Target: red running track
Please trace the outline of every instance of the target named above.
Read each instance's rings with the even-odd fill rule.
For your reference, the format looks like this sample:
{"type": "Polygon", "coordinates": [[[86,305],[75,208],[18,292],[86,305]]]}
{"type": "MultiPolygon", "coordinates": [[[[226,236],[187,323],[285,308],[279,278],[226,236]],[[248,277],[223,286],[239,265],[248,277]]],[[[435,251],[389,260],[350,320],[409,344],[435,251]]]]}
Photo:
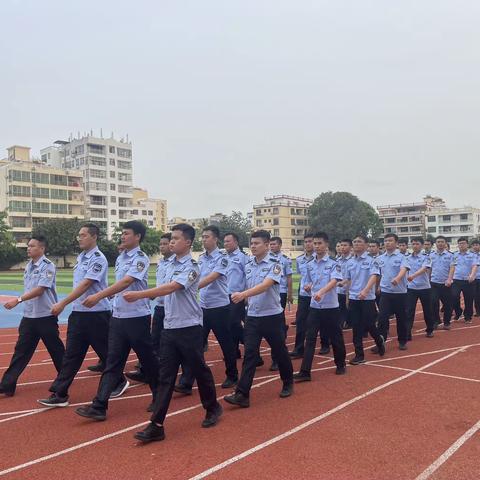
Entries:
{"type": "MultiPolygon", "coordinates": [[[[368,364],[348,367],[346,376],[336,377],[331,356],[317,357],[314,364],[313,382],[296,385],[294,395],[286,400],[277,397],[281,386],[278,376],[269,371],[269,347],[264,345],[265,366],[257,370],[249,409],[237,409],[224,403],[224,414],[217,427],[203,430],[200,423],[204,415],[197,392],[191,397],[174,396],[165,426],[167,439],[162,442],[139,446],[132,435],[148,421],[147,406],[151,400],[146,385],[134,385],[123,396],[111,402],[106,422],[95,423],[78,417],[73,411],[74,406],[89,402],[95,394],[99,377],[85,370],[85,366],[96,362],[95,354],[90,353],[71,389],[70,407],[61,409],[43,409],[35,400],[48,395],[48,387],[56,372],[42,344],[21,378],[15,398],[0,397],[0,433],[1,439],[0,476],[15,479],[202,479],[290,479],[341,480],[412,479],[478,480],[480,467],[480,321],[469,325],[455,321],[451,331],[437,331],[432,339],[424,337],[422,315],[418,312],[414,340],[407,351],[399,351],[394,341],[388,343],[386,356],[381,359],[367,351],[368,364]]],[[[0,329],[0,373],[4,371],[10,359],[16,337],[16,329],[0,329]]],[[[207,359],[219,385],[224,376],[220,349],[212,336],[207,359]]],[[[352,357],[351,331],[345,333],[348,356],[352,357]]],[[[290,328],[288,342],[292,345],[295,329],[290,328]]],[[[228,393],[217,388],[218,397],[228,393]]],[[[298,369],[300,360],[294,360],[294,368],[298,369]]],[[[130,365],[136,360],[133,354],[129,359],[130,365]]]]}

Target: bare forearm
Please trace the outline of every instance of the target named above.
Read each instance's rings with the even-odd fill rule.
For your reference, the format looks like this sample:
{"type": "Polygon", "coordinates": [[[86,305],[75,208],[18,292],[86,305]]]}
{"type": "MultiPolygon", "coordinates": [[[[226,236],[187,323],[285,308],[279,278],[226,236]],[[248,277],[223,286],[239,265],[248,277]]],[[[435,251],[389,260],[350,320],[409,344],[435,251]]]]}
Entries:
{"type": "Polygon", "coordinates": [[[76,300],[84,294],[90,287],[93,283],[93,280],[90,280],[86,279],[81,282],[70,294],[61,301],[62,304],[66,306],[76,300]]]}
{"type": "Polygon", "coordinates": [[[31,300],[40,296],[45,292],[46,287],[36,287],[31,290],[27,292],[26,292],[21,296],[23,301],[31,300]]]}

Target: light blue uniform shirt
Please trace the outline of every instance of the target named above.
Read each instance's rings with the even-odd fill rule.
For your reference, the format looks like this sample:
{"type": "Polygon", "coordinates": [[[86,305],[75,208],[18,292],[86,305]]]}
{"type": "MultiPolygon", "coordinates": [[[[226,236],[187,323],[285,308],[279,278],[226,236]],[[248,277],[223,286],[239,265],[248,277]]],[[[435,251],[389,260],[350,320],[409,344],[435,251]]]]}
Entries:
{"type": "MultiPolygon", "coordinates": [[[[340,254],[340,256],[336,258],[337,263],[341,266],[342,276],[344,278],[345,278],[346,272],[346,266],[348,262],[352,257],[352,255],[348,255],[347,258],[340,254]]],[[[347,294],[348,290],[349,289],[345,286],[337,286],[336,288],[337,294],[347,294]]]]}
{"type": "Polygon", "coordinates": [[[73,271],[73,287],[74,289],[85,279],[93,280],[93,282],[86,292],[73,302],[72,307],[73,311],[83,312],[111,311],[111,305],[109,299],[105,298],[92,308],[87,308],[81,304],[88,296],[100,292],[108,287],[108,262],[106,258],[96,246],[95,248],[87,252],[83,252],[77,257],[77,261],[73,271]]]}
{"type": "MultiPolygon", "coordinates": [[[[476,277],[477,280],[480,280],[480,266],[477,270],[476,277]]],[[[475,255],[477,255],[477,258],[480,265],[480,254],[477,254],[474,252],[472,252],[476,254],[475,255]]]]}
{"type": "Polygon", "coordinates": [[[203,308],[215,308],[229,305],[230,302],[228,292],[227,270],[229,261],[227,255],[217,248],[209,254],[206,252],[200,255],[198,263],[200,270],[200,279],[204,278],[213,272],[219,273],[220,277],[205,287],[200,290],[200,306],[203,308]]]}
{"type": "Polygon", "coordinates": [[[386,293],[391,293],[402,294],[407,292],[407,282],[406,275],[404,276],[398,285],[394,286],[391,282],[399,273],[400,269],[404,267],[408,269],[407,257],[404,255],[397,249],[391,254],[386,252],[375,259],[376,263],[380,270],[381,275],[380,288],[381,292],[386,293]]]}
{"type": "Polygon", "coordinates": [[[288,276],[293,274],[292,263],[291,259],[284,254],[280,252],[277,254],[272,253],[272,255],[276,257],[282,267],[282,278],[280,284],[280,293],[288,293],[288,276]]]}
{"type": "Polygon", "coordinates": [[[260,284],[267,278],[274,280],[275,284],[263,293],[248,298],[248,305],[247,316],[254,317],[260,317],[281,314],[283,311],[280,301],[280,283],[282,276],[282,266],[277,256],[271,253],[267,254],[259,263],[255,257],[247,263],[245,268],[247,285],[247,290],[260,284]]]}
{"type": "Polygon", "coordinates": [[[244,291],[246,288],[245,265],[249,262],[249,257],[238,248],[231,253],[227,254],[229,260],[227,270],[228,293],[240,292],[244,291]]]}
{"type": "Polygon", "coordinates": [[[310,293],[305,291],[304,288],[306,283],[306,279],[307,265],[314,258],[313,254],[308,257],[305,253],[296,258],[296,272],[300,275],[299,296],[311,297],[310,293]]]}
{"type": "Polygon", "coordinates": [[[443,284],[447,281],[449,274],[450,268],[453,258],[453,254],[445,249],[441,254],[439,251],[432,252],[429,256],[432,263],[431,282],[436,283],[443,284]]]}
{"type": "Polygon", "coordinates": [[[164,329],[170,329],[185,328],[199,325],[203,326],[203,313],[201,308],[197,301],[198,286],[200,279],[200,271],[198,263],[192,257],[188,254],[179,259],[175,256],[168,264],[165,279],[165,283],[176,282],[184,287],[166,296],[164,305],[165,310],[164,329]]]}
{"type": "Polygon", "coordinates": [[[117,282],[126,276],[129,276],[135,279],[125,290],[115,295],[113,302],[113,317],[120,318],[130,318],[151,315],[150,301],[147,297],[130,303],[125,301],[122,294],[129,291],[139,291],[148,289],[148,271],[150,263],[148,257],[140,250],[140,246],[128,251],[122,252],[117,258],[115,268],[115,277],[117,282]]]}
{"type": "MultiPolygon", "coordinates": [[[[163,258],[158,262],[156,272],[156,285],[157,287],[165,283],[166,274],[167,272],[167,268],[169,264],[173,259],[175,255],[171,255],[171,256],[167,258],[163,258]]],[[[156,306],[164,307],[164,297],[162,296],[157,298],[156,302],[156,306]]]]}
{"type": "Polygon", "coordinates": [[[24,301],[24,311],[23,316],[27,318],[38,318],[52,316],[51,308],[58,300],[56,292],[56,269],[54,264],[44,256],[34,263],[31,259],[25,268],[24,279],[24,285],[25,293],[30,291],[36,287],[45,287],[42,295],[33,299],[24,301]]]}
{"type": "Polygon", "coordinates": [[[479,257],[475,254],[470,251],[466,251],[468,252],[462,253],[458,252],[454,253],[453,257],[452,264],[455,268],[453,278],[455,280],[467,280],[472,270],[473,266],[479,265],[479,257]]]}
{"type": "Polygon", "coordinates": [[[314,295],[322,288],[326,286],[332,279],[339,281],[343,280],[341,266],[327,254],[321,258],[314,254],[314,259],[307,264],[307,283],[312,285],[311,288],[311,292],[312,296],[310,306],[311,308],[320,309],[324,309],[339,308],[338,295],[335,288],[333,288],[323,296],[319,303],[314,299],[314,295]]]}
{"type": "Polygon", "coordinates": [[[427,271],[421,275],[417,277],[411,282],[407,281],[407,288],[414,290],[422,290],[431,288],[430,281],[430,277],[429,272],[432,266],[432,261],[429,254],[422,253],[418,254],[412,253],[407,258],[407,262],[409,267],[409,271],[407,276],[411,276],[423,267],[427,267],[427,271]]]}
{"type": "MultiPolygon", "coordinates": [[[[352,300],[360,300],[359,297],[360,292],[365,288],[369,280],[372,275],[378,276],[380,275],[380,271],[373,256],[371,256],[365,251],[361,256],[353,255],[346,264],[345,269],[345,274],[344,278],[350,281],[349,292],[349,298],[352,300]]],[[[375,300],[376,283],[371,287],[365,300],[375,300]]]]}

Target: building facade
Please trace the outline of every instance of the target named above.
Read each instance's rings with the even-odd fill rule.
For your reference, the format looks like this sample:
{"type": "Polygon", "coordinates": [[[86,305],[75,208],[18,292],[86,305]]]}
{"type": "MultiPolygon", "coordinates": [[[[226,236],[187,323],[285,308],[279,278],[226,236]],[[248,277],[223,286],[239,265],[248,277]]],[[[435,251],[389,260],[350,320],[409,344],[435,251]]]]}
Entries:
{"type": "Polygon", "coordinates": [[[432,209],[427,212],[425,218],[427,234],[431,235],[435,237],[439,235],[446,237],[448,242],[454,247],[457,243],[459,237],[466,237],[470,240],[480,237],[480,209],[468,206],[461,208],[454,208],[432,209]]]}
{"type": "Polygon", "coordinates": [[[253,230],[263,229],[269,231],[272,236],[278,236],[282,238],[284,251],[299,252],[303,251],[303,235],[309,231],[309,221],[308,219],[309,209],[314,200],[287,195],[277,195],[264,198],[264,203],[253,205],[253,216],[252,220],[253,230]]]}
{"type": "Polygon", "coordinates": [[[47,166],[40,162],[29,160],[29,147],[17,147],[8,148],[8,158],[0,162],[0,211],[7,211],[7,222],[10,226],[18,247],[25,247],[33,229],[38,225],[49,219],[58,218],[71,219],[76,218],[85,219],[83,183],[83,175],[78,170],[69,170],[47,166]]]}
{"type": "Polygon", "coordinates": [[[132,142],[110,138],[103,138],[87,135],[79,138],[72,138],[68,141],[57,141],[51,146],[41,150],[41,159],[50,164],[70,170],[77,170],[82,173],[85,196],[85,214],[87,218],[104,228],[110,238],[116,227],[132,218],[133,201],[132,196],[132,178],[133,174],[132,155],[132,142]]]}
{"type": "Polygon", "coordinates": [[[149,198],[147,190],[134,187],[132,190],[132,202],[133,206],[132,211],[132,218],[138,220],[144,221],[149,227],[165,232],[167,231],[168,218],[167,213],[167,201],[162,199],[157,199],[149,198]]]}

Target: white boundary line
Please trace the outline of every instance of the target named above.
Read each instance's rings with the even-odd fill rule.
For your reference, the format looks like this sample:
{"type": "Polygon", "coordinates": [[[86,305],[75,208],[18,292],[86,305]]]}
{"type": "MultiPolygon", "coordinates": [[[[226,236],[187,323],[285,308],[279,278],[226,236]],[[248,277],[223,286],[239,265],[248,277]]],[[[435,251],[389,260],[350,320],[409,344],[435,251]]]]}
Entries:
{"type": "Polygon", "coordinates": [[[390,386],[400,382],[416,374],[463,351],[459,348],[458,350],[450,353],[422,367],[376,387],[341,404],[328,411],[301,424],[294,428],[274,437],[220,463],[190,478],[189,480],[200,480],[229,466],[267,447],[293,435],[298,432],[324,419],[369,396],[390,386]]]}
{"type": "Polygon", "coordinates": [[[418,476],[417,476],[415,480],[426,480],[452,456],[456,451],[474,435],[480,430],[480,421],[479,421],[474,425],[466,432],[455,442],[434,462],[418,476]]]}

